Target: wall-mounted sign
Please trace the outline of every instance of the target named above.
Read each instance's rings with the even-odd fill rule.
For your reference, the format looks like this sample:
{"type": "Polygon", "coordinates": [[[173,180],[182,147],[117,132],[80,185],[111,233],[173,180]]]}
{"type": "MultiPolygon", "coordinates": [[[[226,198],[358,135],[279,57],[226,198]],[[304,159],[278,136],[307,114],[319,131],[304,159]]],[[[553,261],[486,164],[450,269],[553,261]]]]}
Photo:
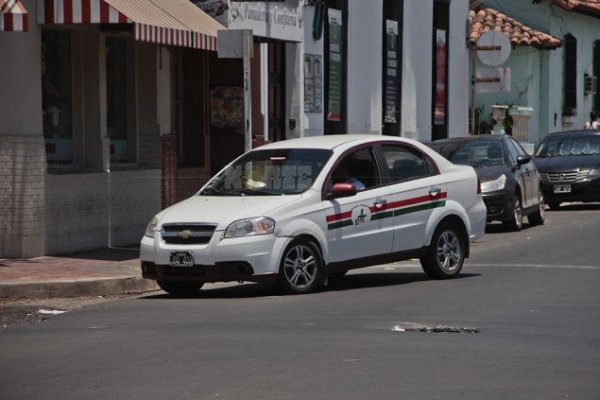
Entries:
{"type": "Polygon", "coordinates": [[[210,89],[210,123],[213,127],[220,128],[242,128],[244,120],[244,94],[243,87],[233,86],[215,86],[210,89]]]}
{"type": "Polygon", "coordinates": [[[327,121],[341,121],[341,105],[342,93],[343,71],[343,45],[342,40],[343,36],[342,21],[342,14],[341,10],[329,9],[328,12],[329,36],[329,81],[328,94],[327,121]]]}
{"type": "Polygon", "coordinates": [[[190,0],[196,5],[219,22],[229,29],[253,29],[253,35],[281,40],[299,42],[303,41],[303,2],[296,0],[276,1],[245,1],[241,2],[228,0],[190,0]]]}
{"type": "Polygon", "coordinates": [[[397,21],[390,20],[386,20],[386,41],[385,72],[385,99],[384,122],[387,123],[397,123],[396,115],[398,100],[398,59],[397,42],[399,30],[397,21]]]}
{"type": "Polygon", "coordinates": [[[304,94],[305,112],[310,113],[322,113],[322,56],[318,55],[304,54],[304,94]]]}

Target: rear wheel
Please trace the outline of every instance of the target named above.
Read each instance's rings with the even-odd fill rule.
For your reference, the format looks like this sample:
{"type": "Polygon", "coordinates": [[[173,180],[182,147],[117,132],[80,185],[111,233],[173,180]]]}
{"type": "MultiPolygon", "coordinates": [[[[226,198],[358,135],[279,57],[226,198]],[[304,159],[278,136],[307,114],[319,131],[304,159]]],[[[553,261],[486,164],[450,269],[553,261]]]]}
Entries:
{"type": "Polygon", "coordinates": [[[523,213],[521,200],[520,196],[517,192],[513,198],[513,213],[511,219],[503,221],[503,225],[507,230],[514,231],[521,231],[523,224],[523,213]]]}
{"type": "Polygon", "coordinates": [[[467,243],[465,238],[461,231],[452,223],[443,223],[436,228],[429,249],[428,254],[420,259],[421,264],[424,271],[430,278],[437,279],[446,279],[456,277],[462,268],[464,260],[467,243]]]}
{"type": "Polygon", "coordinates": [[[311,241],[304,239],[296,239],[289,244],[284,252],[281,260],[278,281],[278,285],[281,290],[288,294],[301,294],[314,292],[322,281],[324,270],[324,264],[318,247],[311,241]]]}
{"type": "Polygon", "coordinates": [[[178,297],[189,297],[195,295],[198,291],[203,285],[203,283],[174,282],[166,281],[157,281],[158,286],[163,290],[171,295],[178,297]]]}
{"type": "Polygon", "coordinates": [[[545,204],[543,194],[540,190],[538,197],[539,204],[538,205],[538,209],[533,213],[528,216],[528,220],[530,224],[535,225],[543,225],[545,221],[545,204]]]}

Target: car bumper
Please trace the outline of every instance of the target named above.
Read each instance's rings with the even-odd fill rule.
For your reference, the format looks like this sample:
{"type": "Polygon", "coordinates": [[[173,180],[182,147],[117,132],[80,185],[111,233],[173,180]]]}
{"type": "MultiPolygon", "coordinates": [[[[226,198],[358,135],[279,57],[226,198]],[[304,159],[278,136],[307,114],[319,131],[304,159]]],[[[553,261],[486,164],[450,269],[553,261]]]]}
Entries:
{"type": "Polygon", "coordinates": [[[496,220],[504,221],[512,218],[513,211],[507,199],[511,198],[505,193],[507,192],[503,191],[497,191],[485,193],[482,195],[487,211],[487,221],[490,222],[496,220]]]}
{"type": "Polygon", "coordinates": [[[587,202],[600,201],[600,177],[592,179],[588,179],[578,182],[554,182],[542,181],[541,184],[542,189],[546,203],[557,202],[563,202],[578,201],[587,202]],[[562,185],[565,184],[569,184],[572,191],[565,193],[555,193],[554,189],[556,185],[562,185]]]}
{"type": "Polygon", "coordinates": [[[143,277],[149,279],[171,281],[217,282],[236,281],[260,281],[269,280],[278,273],[280,256],[291,239],[286,237],[277,237],[273,235],[266,235],[238,238],[222,238],[222,233],[216,231],[209,243],[194,245],[177,245],[164,243],[158,233],[155,238],[143,237],[140,246],[140,257],[143,277]],[[170,259],[173,252],[181,252],[190,253],[193,258],[193,265],[187,266],[170,266],[170,259]]]}
{"type": "Polygon", "coordinates": [[[484,202],[479,200],[466,210],[470,219],[470,225],[471,225],[469,237],[470,241],[475,241],[483,237],[485,233],[487,211],[484,202]]]}

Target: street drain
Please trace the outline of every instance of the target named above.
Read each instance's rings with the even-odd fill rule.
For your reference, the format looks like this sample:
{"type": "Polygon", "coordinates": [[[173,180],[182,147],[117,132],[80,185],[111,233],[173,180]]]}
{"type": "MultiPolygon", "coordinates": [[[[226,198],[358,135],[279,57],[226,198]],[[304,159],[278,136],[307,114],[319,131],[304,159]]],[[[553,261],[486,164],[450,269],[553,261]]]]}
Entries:
{"type": "Polygon", "coordinates": [[[401,325],[397,324],[392,329],[393,331],[398,332],[412,332],[435,333],[457,333],[461,334],[470,333],[480,333],[480,329],[473,327],[457,327],[440,325],[430,326],[410,324],[401,325]]]}

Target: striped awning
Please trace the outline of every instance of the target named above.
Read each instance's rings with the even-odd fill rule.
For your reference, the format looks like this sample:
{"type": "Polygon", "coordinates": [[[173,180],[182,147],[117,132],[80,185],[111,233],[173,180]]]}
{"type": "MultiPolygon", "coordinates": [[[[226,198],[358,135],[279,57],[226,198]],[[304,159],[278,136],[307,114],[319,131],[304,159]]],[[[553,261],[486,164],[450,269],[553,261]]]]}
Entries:
{"type": "Polygon", "coordinates": [[[154,43],[216,51],[217,31],[225,28],[219,23],[188,0],[38,0],[38,23],[43,24],[133,24],[135,40],[154,43]]]}
{"type": "Polygon", "coordinates": [[[28,12],[20,0],[0,0],[0,31],[19,31],[24,32],[28,31],[28,12]]]}

